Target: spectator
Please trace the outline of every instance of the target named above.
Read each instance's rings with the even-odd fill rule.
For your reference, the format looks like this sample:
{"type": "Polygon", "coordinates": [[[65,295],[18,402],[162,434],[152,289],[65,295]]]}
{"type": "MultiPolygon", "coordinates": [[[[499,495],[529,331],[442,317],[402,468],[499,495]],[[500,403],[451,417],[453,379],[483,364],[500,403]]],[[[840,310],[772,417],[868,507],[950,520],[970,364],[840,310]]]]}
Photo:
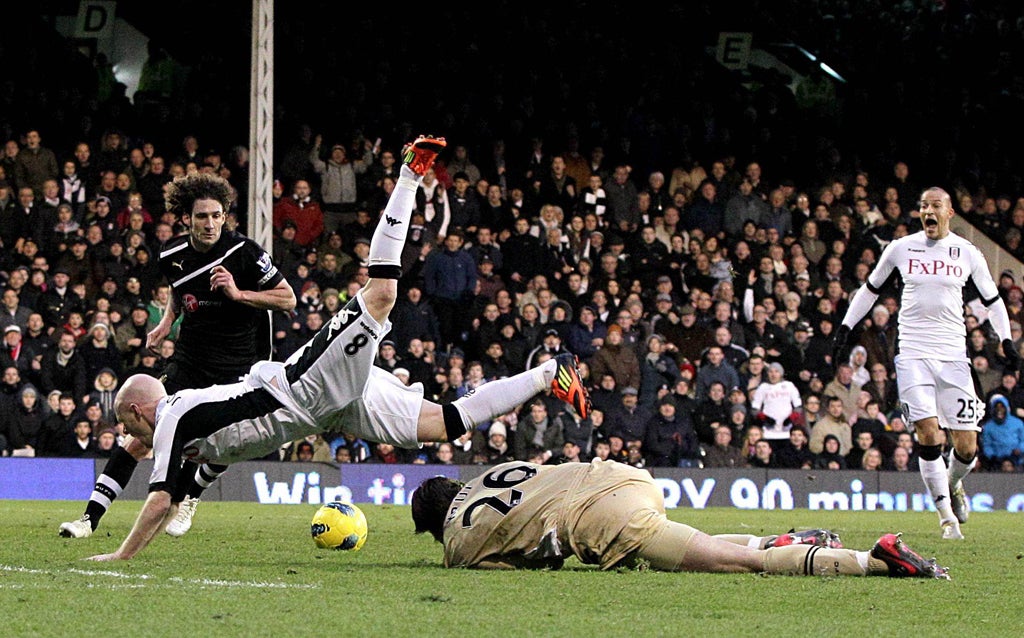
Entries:
{"type": "Polygon", "coordinates": [[[308,436],[294,443],[291,451],[289,460],[294,461],[330,463],[333,459],[329,445],[321,434],[317,434],[308,436]]]}
{"type": "Polygon", "coordinates": [[[854,445],[846,456],[847,464],[848,469],[871,469],[869,468],[863,468],[863,464],[869,450],[874,448],[875,441],[871,431],[861,431],[854,440],[854,445]]]}
{"type": "Polygon", "coordinates": [[[605,375],[610,375],[614,378],[616,387],[622,388],[627,387],[638,388],[642,382],[639,361],[633,348],[623,344],[623,330],[618,323],[610,325],[603,345],[594,356],[590,362],[592,377],[599,379],[605,375]]]}
{"type": "Polygon", "coordinates": [[[711,384],[705,397],[698,401],[697,416],[695,426],[700,442],[706,445],[713,443],[714,429],[718,424],[729,423],[729,416],[730,404],[727,399],[726,391],[722,383],[716,381],[711,384]]]}
{"type": "Polygon", "coordinates": [[[84,398],[87,392],[87,365],[84,358],[77,348],[74,336],[69,333],[61,333],[56,347],[46,352],[41,360],[40,375],[42,385],[41,389],[48,394],[55,390],[68,393],[73,397],[84,398]]]}
{"type": "Polygon", "coordinates": [[[711,384],[716,382],[720,383],[726,388],[738,387],[740,382],[739,374],[725,359],[722,347],[716,344],[706,349],[705,360],[698,369],[696,391],[698,400],[702,400],[706,395],[711,384]]]}
{"type": "Polygon", "coordinates": [[[740,449],[732,444],[733,431],[730,426],[722,424],[715,429],[715,440],[714,445],[705,447],[703,459],[703,468],[740,468],[748,466],[747,458],[740,449]]]}
{"type": "Polygon", "coordinates": [[[353,161],[349,161],[346,147],[341,144],[334,144],[325,162],[321,157],[323,135],[316,134],[309,159],[314,173],[319,177],[321,197],[324,204],[324,229],[329,232],[336,230],[350,221],[358,202],[358,176],[365,174],[373,163],[374,157],[373,144],[367,140],[361,150],[364,155],[353,161]]]}
{"type": "Polygon", "coordinates": [[[35,456],[58,457],[65,453],[67,440],[73,433],[75,420],[77,416],[76,400],[71,394],[63,393],[59,397],[58,410],[45,418],[40,429],[37,440],[38,445],[35,451],[35,456]]]}
{"type": "Polygon", "coordinates": [[[833,396],[825,396],[826,414],[816,422],[811,433],[809,448],[814,454],[820,454],[824,447],[824,440],[829,435],[835,436],[840,442],[839,454],[845,457],[850,451],[853,446],[852,437],[852,430],[841,399],[833,396]]]}
{"type": "Polygon", "coordinates": [[[640,403],[648,407],[653,407],[656,401],[666,395],[671,393],[680,377],[678,365],[671,355],[670,346],[662,335],[654,334],[647,339],[647,351],[642,361],[641,368],[641,384],[639,390],[640,403]]]}
{"type": "Polygon", "coordinates": [[[552,357],[569,351],[562,346],[562,338],[557,329],[553,328],[548,328],[543,332],[542,343],[531,350],[528,354],[526,362],[526,369],[531,369],[543,361],[542,356],[545,355],[552,357]]]}
{"type": "Polygon", "coordinates": [[[73,429],[63,442],[63,450],[60,456],[71,458],[98,458],[100,455],[96,439],[92,435],[92,427],[89,420],[80,418],[75,420],[73,429]]]}
{"type": "Polygon", "coordinates": [[[103,367],[95,376],[92,390],[87,397],[87,401],[90,405],[95,404],[100,407],[102,418],[108,425],[118,422],[114,413],[114,402],[119,385],[118,373],[109,367],[103,367]]]}
{"type": "Polygon", "coordinates": [[[1004,396],[994,395],[989,402],[988,418],[982,424],[981,444],[985,468],[994,471],[998,471],[1004,461],[1008,460],[1017,466],[1024,465],[1024,421],[1010,413],[1010,403],[1004,396]]]}
{"type": "Polygon", "coordinates": [[[518,421],[513,442],[513,455],[518,460],[527,460],[529,449],[538,448],[543,451],[547,460],[560,450],[564,442],[562,421],[557,415],[551,416],[545,403],[538,398],[530,403],[525,416],[518,421]]]}
{"type": "Polygon", "coordinates": [[[637,387],[627,386],[621,389],[619,403],[609,407],[605,415],[604,430],[608,436],[615,435],[622,439],[624,444],[628,444],[633,441],[638,441],[642,443],[646,435],[646,428],[652,417],[653,411],[639,404],[637,387]]]}
{"type": "Polygon", "coordinates": [[[461,249],[463,244],[463,234],[454,230],[445,237],[443,250],[433,252],[429,255],[423,272],[424,282],[424,291],[434,304],[434,310],[437,315],[440,334],[442,342],[462,347],[466,344],[463,333],[469,328],[468,306],[467,302],[471,299],[476,285],[477,273],[476,265],[469,254],[461,249]]]}
{"type": "Polygon", "coordinates": [[[837,397],[842,401],[844,414],[854,415],[857,411],[861,386],[853,381],[853,367],[847,362],[841,362],[838,366],[834,379],[827,384],[824,389],[824,394],[837,397]]]}
{"type": "MultiPolygon", "coordinates": [[[[847,468],[845,456],[840,452],[841,448],[841,443],[838,437],[833,434],[827,434],[824,438],[821,451],[815,455],[815,459],[813,467],[816,469],[841,470],[847,468]]],[[[905,455],[906,451],[900,448],[905,455]]]]}
{"type": "Polygon", "coordinates": [[[776,468],[811,469],[815,461],[815,454],[811,452],[807,446],[808,440],[807,432],[800,424],[791,428],[789,432],[789,440],[779,445],[775,453],[776,468]]]}
{"type": "Polygon", "coordinates": [[[696,433],[687,414],[677,414],[675,403],[669,396],[657,401],[656,412],[646,424],[644,438],[642,442],[642,450],[648,467],[698,467],[701,455],[696,433]]]}
{"type": "Polygon", "coordinates": [[[754,454],[749,462],[751,467],[756,468],[775,468],[774,455],[771,444],[766,439],[760,439],[754,445],[754,454]]]}
{"type": "Polygon", "coordinates": [[[10,412],[12,414],[8,435],[8,447],[15,456],[34,456],[36,448],[38,448],[38,439],[44,418],[44,414],[37,389],[31,383],[26,383],[19,389],[16,405],[10,412]]]}
{"type": "Polygon", "coordinates": [[[19,295],[16,290],[8,288],[3,293],[0,311],[0,330],[6,330],[7,327],[13,325],[23,329],[27,327],[28,319],[32,312],[31,308],[21,304],[19,295]]]}
{"type": "Polygon", "coordinates": [[[751,403],[751,407],[764,430],[764,438],[774,441],[789,439],[789,431],[793,425],[799,425],[800,417],[799,411],[802,400],[799,392],[793,383],[783,378],[785,371],[782,365],[776,362],[768,366],[768,380],[755,390],[751,403]]]}
{"type": "Polygon", "coordinates": [[[274,226],[279,233],[283,228],[284,223],[290,220],[296,224],[296,231],[295,242],[300,246],[307,248],[314,247],[319,244],[320,238],[324,230],[324,216],[318,202],[312,198],[309,182],[304,179],[299,179],[293,184],[291,196],[283,199],[274,206],[273,217],[274,226]]]}
{"type": "MultiPolygon", "coordinates": [[[[494,420],[488,428],[486,435],[481,434],[481,430],[476,430],[477,434],[474,434],[474,439],[480,438],[472,444],[474,450],[473,463],[492,465],[517,459],[516,458],[507,440],[507,426],[500,420],[494,420]]],[[[517,430],[515,441],[520,439],[519,434],[517,430]]]]}
{"type": "Polygon", "coordinates": [[[13,178],[20,188],[30,188],[41,197],[43,184],[46,180],[57,179],[59,175],[56,157],[53,151],[41,145],[42,138],[38,130],[33,129],[26,132],[25,137],[25,146],[16,155],[13,178]]]}
{"type": "Polygon", "coordinates": [[[104,323],[95,323],[88,332],[88,337],[78,349],[85,362],[87,379],[94,379],[102,369],[109,369],[118,375],[122,375],[123,367],[120,353],[117,349],[113,340],[109,326],[104,323]]]}

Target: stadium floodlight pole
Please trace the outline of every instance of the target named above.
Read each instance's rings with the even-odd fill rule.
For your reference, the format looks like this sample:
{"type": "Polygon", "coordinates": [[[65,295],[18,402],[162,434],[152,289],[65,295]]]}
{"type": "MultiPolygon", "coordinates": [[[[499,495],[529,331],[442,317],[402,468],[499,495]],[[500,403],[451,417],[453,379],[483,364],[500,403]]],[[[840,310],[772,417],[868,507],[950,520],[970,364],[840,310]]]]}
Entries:
{"type": "Polygon", "coordinates": [[[253,0],[251,60],[250,117],[249,149],[250,153],[249,174],[249,193],[242,195],[248,197],[249,209],[247,228],[248,236],[272,254],[273,237],[272,230],[273,138],[273,67],[274,41],[273,0],[253,0]]]}

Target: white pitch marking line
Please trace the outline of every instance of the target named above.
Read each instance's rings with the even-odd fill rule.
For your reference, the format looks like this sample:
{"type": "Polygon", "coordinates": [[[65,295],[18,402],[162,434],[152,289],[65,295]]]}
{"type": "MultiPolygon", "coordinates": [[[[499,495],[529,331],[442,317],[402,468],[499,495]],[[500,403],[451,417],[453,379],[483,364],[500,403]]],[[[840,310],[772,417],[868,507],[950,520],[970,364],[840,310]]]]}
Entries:
{"type": "MultiPolygon", "coordinates": [[[[174,583],[182,583],[213,587],[272,589],[318,589],[320,584],[295,584],[260,581],[234,581],[214,579],[203,579],[171,577],[167,581],[174,583]]],[[[9,572],[48,575],[69,574],[91,576],[101,576],[124,579],[156,580],[154,576],[146,574],[127,574],[119,572],[103,570],[84,570],[76,568],[70,568],[66,570],[52,570],[32,568],[12,565],[0,564],[0,572],[9,572]]],[[[4,583],[0,588],[12,588],[12,584],[4,583]]],[[[129,586],[135,588],[142,587],[142,584],[129,586]]]]}

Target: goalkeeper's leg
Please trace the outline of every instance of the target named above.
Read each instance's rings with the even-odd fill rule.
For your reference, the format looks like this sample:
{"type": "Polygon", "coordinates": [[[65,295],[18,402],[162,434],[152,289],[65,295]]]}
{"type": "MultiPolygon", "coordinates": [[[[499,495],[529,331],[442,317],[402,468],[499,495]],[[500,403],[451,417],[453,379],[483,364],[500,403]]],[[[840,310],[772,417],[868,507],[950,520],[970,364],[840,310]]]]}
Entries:
{"type": "Polygon", "coordinates": [[[888,575],[890,569],[884,562],[871,557],[870,553],[844,549],[835,549],[804,545],[794,545],[763,550],[705,534],[689,526],[666,520],[658,531],[638,548],[637,555],[648,562],[652,568],[659,570],[724,573],[763,573],[794,575],[888,575]]]}

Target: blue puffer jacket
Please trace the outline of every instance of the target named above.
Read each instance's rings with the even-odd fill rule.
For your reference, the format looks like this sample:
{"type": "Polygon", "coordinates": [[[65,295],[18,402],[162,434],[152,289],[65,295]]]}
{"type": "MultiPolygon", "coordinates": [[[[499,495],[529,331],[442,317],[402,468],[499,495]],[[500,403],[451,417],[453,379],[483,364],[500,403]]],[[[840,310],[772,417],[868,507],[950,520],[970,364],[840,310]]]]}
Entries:
{"type": "Polygon", "coordinates": [[[983,424],[983,429],[981,439],[984,455],[989,458],[1002,458],[1009,457],[1016,450],[1024,450],[1024,421],[1017,417],[1012,415],[1008,399],[1001,395],[995,395],[990,401],[988,413],[989,417],[983,424]],[[996,408],[1000,404],[1005,410],[1003,418],[997,417],[996,408]]]}

